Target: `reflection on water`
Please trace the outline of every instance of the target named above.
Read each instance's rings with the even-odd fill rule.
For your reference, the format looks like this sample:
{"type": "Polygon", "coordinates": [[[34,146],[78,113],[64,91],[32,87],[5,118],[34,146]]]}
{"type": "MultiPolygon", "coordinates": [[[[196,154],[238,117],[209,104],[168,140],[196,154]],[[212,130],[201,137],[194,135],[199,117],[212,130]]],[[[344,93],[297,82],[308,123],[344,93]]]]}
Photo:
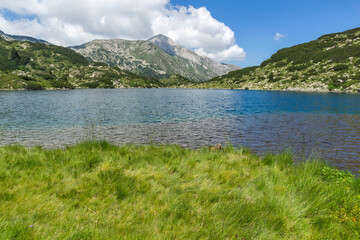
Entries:
{"type": "Polygon", "coordinates": [[[360,166],[360,115],[303,113],[273,113],[271,114],[261,114],[211,118],[174,122],[144,124],[98,125],[87,124],[82,126],[68,127],[59,127],[3,129],[0,138],[0,145],[15,143],[19,143],[30,146],[39,145],[47,148],[70,145],[89,138],[106,139],[113,143],[118,144],[132,143],[139,144],[153,143],[158,144],[178,144],[185,147],[195,148],[230,142],[236,146],[245,146],[260,154],[270,151],[279,151],[285,148],[291,148],[299,160],[311,156],[319,156],[323,159],[342,169],[347,169],[357,172],[360,166]]]}

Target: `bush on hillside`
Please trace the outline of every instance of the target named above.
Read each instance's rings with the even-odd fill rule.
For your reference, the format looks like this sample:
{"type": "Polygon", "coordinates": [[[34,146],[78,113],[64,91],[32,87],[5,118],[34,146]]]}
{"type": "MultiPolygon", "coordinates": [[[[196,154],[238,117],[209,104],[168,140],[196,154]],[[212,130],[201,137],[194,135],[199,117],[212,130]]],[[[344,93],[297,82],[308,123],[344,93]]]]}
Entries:
{"type": "Polygon", "coordinates": [[[340,71],[349,69],[349,66],[344,64],[338,64],[340,65],[335,65],[333,68],[334,71],[340,71]]]}
{"type": "Polygon", "coordinates": [[[278,62],[275,64],[275,67],[282,67],[287,65],[289,63],[282,61],[278,62]]]}
{"type": "Polygon", "coordinates": [[[27,90],[44,90],[45,88],[42,84],[35,82],[28,82],[25,88],[27,90]]]}
{"type": "Polygon", "coordinates": [[[309,65],[307,64],[302,64],[298,65],[293,65],[288,67],[287,70],[291,72],[304,70],[305,69],[309,67],[309,65]]]}

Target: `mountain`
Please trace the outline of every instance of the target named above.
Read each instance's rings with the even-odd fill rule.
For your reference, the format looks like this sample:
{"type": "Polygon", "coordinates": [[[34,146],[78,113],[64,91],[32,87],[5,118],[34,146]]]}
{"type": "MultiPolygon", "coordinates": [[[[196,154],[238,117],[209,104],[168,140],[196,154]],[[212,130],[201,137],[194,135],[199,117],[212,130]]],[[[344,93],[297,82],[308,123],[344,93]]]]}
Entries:
{"type": "Polygon", "coordinates": [[[136,75],[128,71],[124,70],[101,63],[90,62],[81,55],[67,48],[48,44],[31,42],[23,39],[34,39],[29,37],[19,37],[20,40],[9,38],[7,34],[1,33],[0,38],[0,89],[53,89],[66,88],[68,89],[81,87],[92,88],[100,87],[104,88],[125,87],[166,87],[167,85],[155,79],[136,75]]]}
{"type": "Polygon", "coordinates": [[[23,41],[27,41],[31,42],[36,43],[50,44],[50,43],[44,40],[33,38],[34,37],[25,36],[11,35],[7,34],[0,30],[0,37],[6,40],[10,40],[23,41]]]}
{"type": "Polygon", "coordinates": [[[200,56],[194,52],[186,48],[181,46],[171,39],[161,34],[158,35],[153,37],[147,40],[157,46],[164,51],[173,56],[178,56],[189,60],[193,65],[193,67],[196,67],[196,64],[206,66],[211,69],[217,76],[222,75],[232,71],[241,69],[238,66],[230,64],[220,63],[216,61],[206,57],[200,56]]]}
{"type": "Polygon", "coordinates": [[[173,75],[180,75],[194,81],[202,81],[210,79],[216,76],[222,75],[240,68],[234,65],[228,65],[219,63],[209,58],[200,56],[190,50],[179,45],[169,38],[163,35],[158,35],[145,41],[141,40],[134,41],[117,39],[111,40],[95,40],[80,46],[68,47],[83,55],[87,60],[102,62],[127,70],[140,75],[157,78],[167,78],[173,75]]]}
{"type": "Polygon", "coordinates": [[[321,91],[344,91],[351,92],[360,91],[360,27],[343,32],[324,35],[316,40],[280,50],[265,61],[259,66],[251,67],[231,72],[227,74],[213,79],[205,83],[198,84],[193,87],[208,88],[234,88],[257,89],[321,91]]]}

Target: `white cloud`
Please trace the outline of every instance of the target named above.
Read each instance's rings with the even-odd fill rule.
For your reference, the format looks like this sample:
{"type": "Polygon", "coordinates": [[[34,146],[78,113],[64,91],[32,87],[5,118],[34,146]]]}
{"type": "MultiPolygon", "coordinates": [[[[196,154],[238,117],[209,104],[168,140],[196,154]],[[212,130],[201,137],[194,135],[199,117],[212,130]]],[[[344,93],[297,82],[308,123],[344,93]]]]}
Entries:
{"type": "Polygon", "coordinates": [[[234,45],[227,49],[225,49],[219,52],[213,53],[206,52],[203,48],[196,49],[195,52],[199,55],[204,56],[215,59],[219,61],[235,60],[236,61],[244,61],[246,56],[246,54],[244,50],[237,45],[234,45]]]}
{"type": "Polygon", "coordinates": [[[197,8],[180,6],[168,10],[167,13],[157,17],[152,24],[153,33],[160,33],[168,36],[180,44],[186,47],[193,48],[200,55],[210,57],[220,61],[231,60],[244,60],[245,54],[244,50],[235,44],[234,32],[223,23],[218,21],[212,17],[210,12],[205,7],[197,8]]]}
{"type": "Polygon", "coordinates": [[[287,36],[283,34],[277,32],[276,34],[275,32],[274,40],[277,41],[278,41],[283,38],[287,36]]]}
{"type": "Polygon", "coordinates": [[[193,49],[198,53],[221,61],[228,60],[244,60],[246,52],[235,43],[234,32],[223,23],[213,18],[208,10],[204,7],[199,8],[179,6],[172,6],[168,0],[55,0],[0,0],[0,9],[7,9],[23,17],[16,20],[10,20],[0,15],[0,29],[11,34],[27,35],[41,38],[50,42],[64,46],[81,44],[94,39],[109,39],[113,38],[134,39],[146,39],[160,33],[168,36],[183,46],[193,49]],[[25,16],[36,16],[31,20],[25,16]]]}

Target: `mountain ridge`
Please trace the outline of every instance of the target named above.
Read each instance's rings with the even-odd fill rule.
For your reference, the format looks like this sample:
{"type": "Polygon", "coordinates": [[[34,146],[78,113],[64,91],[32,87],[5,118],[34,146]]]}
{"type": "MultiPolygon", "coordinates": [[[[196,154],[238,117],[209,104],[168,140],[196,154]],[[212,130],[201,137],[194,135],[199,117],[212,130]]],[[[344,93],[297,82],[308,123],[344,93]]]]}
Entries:
{"type": "Polygon", "coordinates": [[[0,37],[4,38],[6,40],[24,41],[28,41],[34,43],[41,43],[50,45],[51,43],[48,42],[44,40],[35,38],[34,37],[18,35],[12,35],[4,33],[1,29],[0,31],[0,37]]]}
{"type": "Polygon", "coordinates": [[[70,49],[54,45],[28,41],[32,37],[21,36],[18,40],[7,37],[7,34],[1,32],[0,39],[0,89],[25,89],[32,90],[53,89],[94,88],[117,88],[140,87],[150,88],[155,87],[168,87],[178,82],[183,84],[187,83],[186,79],[180,79],[176,78],[171,81],[166,81],[162,82],[156,79],[136,75],[128,71],[107,65],[104,63],[90,62],[81,55],[70,49]]]}
{"type": "Polygon", "coordinates": [[[205,83],[202,83],[192,86],[200,88],[232,88],[247,89],[270,90],[307,91],[319,91],[326,92],[330,91],[345,92],[360,92],[360,28],[355,28],[346,31],[324,35],[315,40],[279,50],[259,66],[250,67],[228,73],[222,76],[216,77],[205,83]]]}
{"type": "Polygon", "coordinates": [[[238,66],[219,63],[214,60],[204,57],[198,55],[194,52],[186,48],[181,46],[171,39],[165,36],[160,34],[145,40],[127,40],[121,39],[99,40],[94,40],[79,46],[70,46],[69,48],[81,54],[86,58],[93,61],[103,62],[113,66],[117,66],[140,75],[158,78],[166,78],[172,75],[180,75],[195,81],[204,81],[229,72],[236,69],[241,69],[238,66]]]}

